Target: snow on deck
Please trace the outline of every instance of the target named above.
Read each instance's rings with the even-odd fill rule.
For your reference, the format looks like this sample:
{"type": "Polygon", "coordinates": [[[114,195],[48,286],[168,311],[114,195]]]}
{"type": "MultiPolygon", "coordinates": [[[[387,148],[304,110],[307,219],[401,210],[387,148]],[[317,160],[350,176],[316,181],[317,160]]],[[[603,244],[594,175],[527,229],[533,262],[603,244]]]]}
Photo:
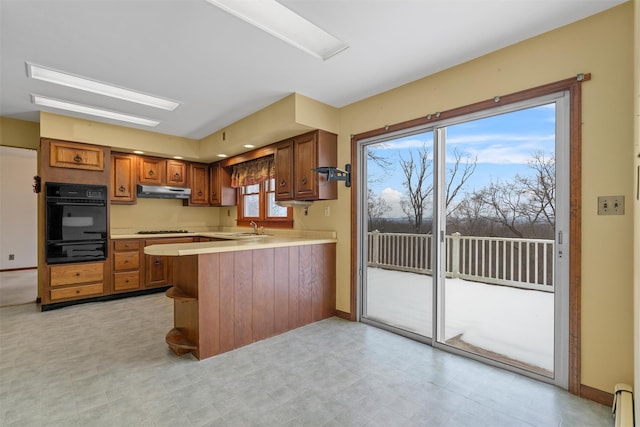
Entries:
{"type": "MultiPolygon", "coordinates": [[[[552,293],[471,282],[460,279],[445,279],[445,341],[457,336],[466,343],[553,372],[554,320],[554,294],[552,293]]],[[[432,336],[432,276],[375,268],[367,268],[367,317],[428,337],[432,336]]]]}

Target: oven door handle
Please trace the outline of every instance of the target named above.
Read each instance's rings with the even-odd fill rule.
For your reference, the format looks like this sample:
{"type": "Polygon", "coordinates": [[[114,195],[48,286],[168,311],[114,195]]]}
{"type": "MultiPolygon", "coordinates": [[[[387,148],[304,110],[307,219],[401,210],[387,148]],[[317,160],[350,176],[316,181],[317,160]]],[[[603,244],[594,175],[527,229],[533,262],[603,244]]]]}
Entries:
{"type": "Polygon", "coordinates": [[[84,203],[72,202],[48,201],[47,203],[54,206],[75,206],[106,207],[106,202],[103,201],[97,202],[84,203]]]}

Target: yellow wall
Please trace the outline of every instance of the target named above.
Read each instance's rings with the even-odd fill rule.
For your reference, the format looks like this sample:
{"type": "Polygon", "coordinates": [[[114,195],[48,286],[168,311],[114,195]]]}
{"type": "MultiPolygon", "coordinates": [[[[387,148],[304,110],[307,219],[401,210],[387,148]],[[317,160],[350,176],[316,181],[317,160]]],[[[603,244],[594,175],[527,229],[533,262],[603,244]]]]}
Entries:
{"type": "Polygon", "coordinates": [[[34,149],[38,150],[40,139],[40,127],[39,123],[20,120],[3,117],[0,117],[0,145],[21,148],[34,149]]]}
{"type": "MultiPolygon", "coordinates": [[[[348,106],[340,110],[339,164],[349,160],[349,135],[483,100],[590,72],[594,79],[583,84],[583,166],[582,324],[582,384],[610,392],[618,381],[633,382],[633,309],[632,298],[633,268],[632,241],[633,216],[631,206],[633,191],[630,154],[633,142],[632,93],[633,53],[632,49],[633,31],[632,2],[620,6],[587,19],[517,44],[412,83],[348,106]],[[622,216],[597,216],[596,203],[599,195],[624,195],[629,202],[626,214],[622,216]]],[[[349,311],[349,269],[347,241],[349,235],[348,194],[340,194],[338,210],[341,214],[336,224],[339,240],[337,309],[349,311]]]]}
{"type": "Polygon", "coordinates": [[[634,115],[635,120],[634,129],[634,139],[635,143],[634,150],[632,154],[635,160],[635,166],[633,171],[636,175],[636,196],[634,204],[634,264],[635,268],[634,277],[634,333],[635,341],[634,345],[635,395],[635,405],[636,425],[640,425],[640,199],[637,194],[640,194],[640,76],[640,0],[634,0],[634,29],[635,33],[634,42],[634,96],[635,100],[634,115]]]}
{"type": "Polygon", "coordinates": [[[198,160],[200,143],[196,140],[119,126],[44,112],[40,114],[40,136],[50,138],[87,143],[112,147],[114,151],[121,150],[127,152],[134,150],[142,150],[148,155],[165,157],[180,156],[188,160],[198,160]]]}

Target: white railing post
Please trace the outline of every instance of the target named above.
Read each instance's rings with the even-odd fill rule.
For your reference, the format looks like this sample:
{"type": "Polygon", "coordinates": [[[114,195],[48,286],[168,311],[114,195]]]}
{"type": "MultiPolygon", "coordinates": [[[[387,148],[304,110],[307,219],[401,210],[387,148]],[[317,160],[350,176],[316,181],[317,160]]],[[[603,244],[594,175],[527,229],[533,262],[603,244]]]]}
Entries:
{"type": "Polygon", "coordinates": [[[451,271],[452,277],[458,277],[460,273],[460,240],[461,234],[458,232],[456,232],[451,235],[452,251],[451,253],[452,259],[451,271]]]}
{"type": "Polygon", "coordinates": [[[380,261],[379,256],[379,245],[380,233],[378,230],[374,230],[374,231],[370,233],[370,235],[372,239],[372,249],[371,262],[375,265],[379,265],[380,261]]]}

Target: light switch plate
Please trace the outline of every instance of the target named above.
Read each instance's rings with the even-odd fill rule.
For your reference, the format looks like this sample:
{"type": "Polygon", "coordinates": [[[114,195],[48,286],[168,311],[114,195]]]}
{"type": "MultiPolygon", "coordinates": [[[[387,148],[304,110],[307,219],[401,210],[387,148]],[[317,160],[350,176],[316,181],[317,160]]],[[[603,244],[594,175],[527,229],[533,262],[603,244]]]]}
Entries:
{"type": "Polygon", "coordinates": [[[624,215],[624,196],[598,196],[598,215],[624,215]]]}

